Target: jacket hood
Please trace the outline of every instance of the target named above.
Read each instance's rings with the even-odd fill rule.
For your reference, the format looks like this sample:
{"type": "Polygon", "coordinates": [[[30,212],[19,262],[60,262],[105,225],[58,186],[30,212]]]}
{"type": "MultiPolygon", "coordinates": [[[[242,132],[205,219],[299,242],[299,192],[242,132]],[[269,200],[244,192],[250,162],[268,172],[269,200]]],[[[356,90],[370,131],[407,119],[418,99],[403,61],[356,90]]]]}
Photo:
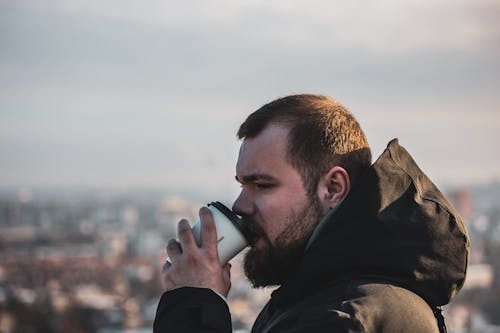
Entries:
{"type": "Polygon", "coordinates": [[[334,214],[325,221],[320,233],[305,253],[296,271],[272,297],[280,295],[283,300],[297,297],[334,281],[359,278],[371,278],[384,280],[415,292],[433,306],[443,305],[449,302],[458,292],[464,283],[468,261],[470,243],[465,226],[460,216],[437,188],[419,168],[407,151],[394,138],[374,164],[365,172],[334,214]]]}

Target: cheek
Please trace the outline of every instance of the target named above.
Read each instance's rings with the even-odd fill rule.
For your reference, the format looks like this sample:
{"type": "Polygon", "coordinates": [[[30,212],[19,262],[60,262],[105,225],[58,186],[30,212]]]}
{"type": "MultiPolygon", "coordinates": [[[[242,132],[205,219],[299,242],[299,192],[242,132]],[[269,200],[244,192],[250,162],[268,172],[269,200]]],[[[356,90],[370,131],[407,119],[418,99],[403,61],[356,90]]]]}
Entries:
{"type": "Polygon", "coordinates": [[[258,203],[259,219],[263,228],[271,242],[273,243],[277,236],[281,234],[284,229],[286,228],[293,213],[298,207],[302,207],[306,201],[306,196],[298,194],[291,194],[288,192],[278,192],[261,199],[258,203]]]}

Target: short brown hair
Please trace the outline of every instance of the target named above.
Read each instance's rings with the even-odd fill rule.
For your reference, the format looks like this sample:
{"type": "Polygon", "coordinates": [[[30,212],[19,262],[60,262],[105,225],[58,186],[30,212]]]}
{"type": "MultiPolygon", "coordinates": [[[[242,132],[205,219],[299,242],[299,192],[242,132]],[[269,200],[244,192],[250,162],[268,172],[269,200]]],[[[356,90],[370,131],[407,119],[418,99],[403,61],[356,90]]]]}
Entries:
{"type": "Polygon", "coordinates": [[[347,109],[337,102],[327,97],[319,95],[302,94],[284,97],[273,101],[263,106],[251,114],[241,125],[237,134],[239,139],[255,137],[270,123],[281,124],[290,127],[287,156],[289,161],[298,171],[309,194],[315,194],[320,177],[336,165],[343,167],[348,172],[351,183],[355,182],[360,174],[371,165],[371,152],[365,135],[356,119],[347,109]]]}

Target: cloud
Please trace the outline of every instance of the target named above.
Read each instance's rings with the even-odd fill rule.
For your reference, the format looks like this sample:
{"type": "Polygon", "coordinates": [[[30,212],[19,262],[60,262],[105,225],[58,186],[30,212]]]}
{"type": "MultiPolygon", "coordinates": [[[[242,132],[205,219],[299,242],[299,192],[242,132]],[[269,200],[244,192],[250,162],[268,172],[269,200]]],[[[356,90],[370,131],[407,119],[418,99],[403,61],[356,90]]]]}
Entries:
{"type": "Polygon", "coordinates": [[[200,186],[207,181],[216,188],[225,181],[231,182],[237,147],[234,132],[247,113],[278,96],[302,92],[322,93],[337,98],[358,116],[376,152],[381,150],[390,138],[397,136],[441,177],[472,178],[499,167],[499,160],[485,154],[495,149],[500,126],[498,114],[500,79],[500,2],[492,0],[350,1],[220,0],[208,1],[52,0],[0,1],[0,38],[4,44],[0,51],[0,154],[9,157],[0,163],[0,185],[32,180],[40,183],[85,181],[92,184],[155,183],[200,186]],[[456,163],[468,156],[466,163],[456,163]]]}
{"type": "Polygon", "coordinates": [[[298,1],[266,1],[262,0],[244,1],[219,0],[211,1],[194,0],[186,1],[176,1],[152,0],[139,2],[131,0],[47,0],[43,1],[31,0],[19,5],[38,10],[52,9],[62,15],[87,16],[126,21],[169,29],[191,30],[222,32],[221,37],[239,36],[249,43],[277,43],[291,47],[314,47],[322,50],[332,48],[353,48],[378,53],[410,52],[427,48],[468,51],[490,46],[500,39],[500,2],[493,0],[422,0],[405,1],[391,0],[369,1],[332,1],[328,0],[298,1]]]}

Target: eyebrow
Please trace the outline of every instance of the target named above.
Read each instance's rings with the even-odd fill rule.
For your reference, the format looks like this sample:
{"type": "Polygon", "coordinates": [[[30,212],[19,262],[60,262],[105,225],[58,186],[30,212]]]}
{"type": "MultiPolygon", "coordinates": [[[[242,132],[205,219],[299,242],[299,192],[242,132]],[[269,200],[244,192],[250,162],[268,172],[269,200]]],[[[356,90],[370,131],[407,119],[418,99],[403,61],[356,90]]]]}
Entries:
{"type": "Polygon", "coordinates": [[[244,176],[241,179],[236,176],[235,177],[236,181],[240,182],[241,183],[250,183],[263,180],[268,181],[275,181],[277,180],[273,177],[269,175],[265,174],[252,174],[244,176]]]}

